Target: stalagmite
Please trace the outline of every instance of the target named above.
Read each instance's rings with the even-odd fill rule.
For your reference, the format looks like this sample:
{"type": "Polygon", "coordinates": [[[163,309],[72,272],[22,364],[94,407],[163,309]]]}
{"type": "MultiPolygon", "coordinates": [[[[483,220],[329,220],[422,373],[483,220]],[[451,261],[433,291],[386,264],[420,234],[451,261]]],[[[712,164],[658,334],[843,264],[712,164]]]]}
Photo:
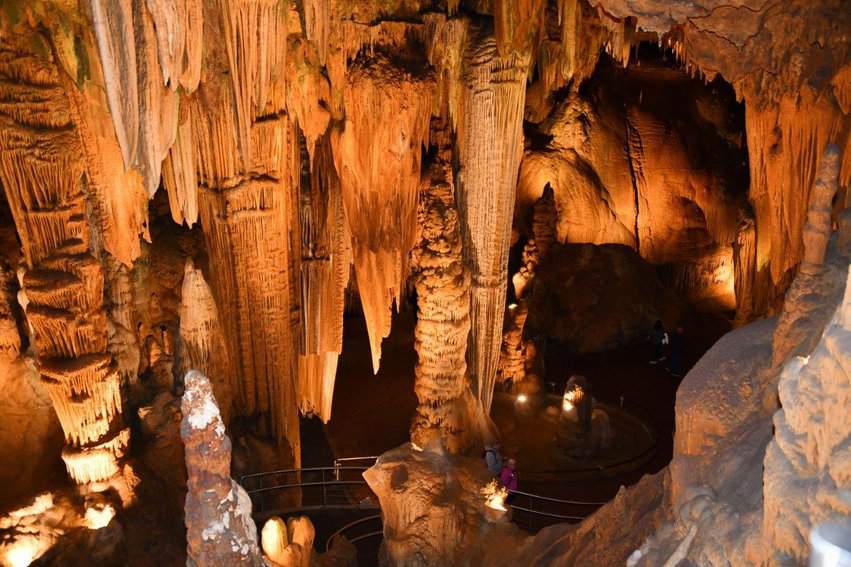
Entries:
{"type": "Polygon", "coordinates": [[[495,38],[484,27],[475,28],[464,56],[464,89],[463,116],[458,128],[460,172],[458,205],[461,212],[465,260],[472,273],[470,370],[475,382],[475,393],[487,414],[490,408],[499,354],[507,281],[508,252],[518,170],[522,151],[522,124],[528,56],[514,54],[504,57],[498,56],[495,38]]]}
{"type": "Polygon", "coordinates": [[[0,89],[6,102],[0,114],[4,127],[0,132],[0,177],[21,238],[27,268],[22,279],[27,300],[25,310],[39,358],[39,368],[68,443],[62,455],[69,473],[78,484],[102,480],[118,472],[116,460],[124,454],[129,438],[129,430],[123,428],[119,370],[108,351],[107,319],[103,309],[104,271],[92,254],[93,240],[86,214],[84,164],[81,154],[82,141],[73,119],[71,102],[60,84],[58,68],[13,44],[0,44],[0,89]],[[44,103],[32,106],[33,94],[44,103]]]}
{"type": "Polygon", "coordinates": [[[185,267],[180,306],[180,338],[179,357],[182,373],[194,368],[209,377],[223,421],[227,424],[232,413],[232,395],[238,388],[237,378],[231,370],[223,329],[213,296],[200,270],[195,268],[191,260],[187,260],[185,267]]]}
{"type": "Polygon", "coordinates": [[[231,456],[231,443],[226,433],[210,382],[198,371],[193,370],[188,372],[184,380],[185,388],[181,406],[183,416],[180,430],[185,449],[186,466],[188,474],[185,508],[187,547],[187,566],[200,567],[216,565],[243,565],[261,567],[265,565],[258,544],[256,529],[251,513],[251,501],[245,490],[230,478],[231,456]]]}
{"type": "Polygon", "coordinates": [[[831,217],[833,200],[839,189],[839,176],[840,172],[839,149],[835,144],[829,144],[822,153],[815,180],[810,196],[810,200],[807,212],[806,224],[803,229],[803,245],[804,249],[801,268],[802,271],[810,271],[823,264],[828,243],[832,230],[832,224],[831,217]]]}
{"type": "Polygon", "coordinates": [[[431,75],[420,66],[420,74],[416,75],[396,66],[388,56],[377,53],[372,60],[357,63],[348,70],[344,96],[346,112],[345,124],[332,132],[334,156],[339,175],[346,216],[351,232],[355,272],[371,345],[373,368],[377,373],[381,354],[381,342],[390,332],[393,303],[400,303],[403,281],[407,274],[407,257],[415,239],[417,189],[419,181],[421,148],[427,142],[429,113],[431,106],[431,75]]]}
{"type": "Polygon", "coordinates": [[[477,442],[478,424],[477,404],[470,391],[465,356],[470,327],[469,308],[470,275],[463,263],[458,214],[455,204],[448,131],[437,126],[438,156],[423,180],[418,216],[420,240],[412,255],[417,293],[417,323],[415,331],[417,358],[415,390],[419,403],[411,429],[411,441],[419,447],[427,447],[434,442],[440,443],[450,452],[456,454],[466,452],[477,442]]]}
{"type": "Polygon", "coordinates": [[[533,208],[532,229],[532,236],[523,247],[520,270],[511,277],[517,303],[509,306],[508,315],[501,352],[499,373],[501,381],[511,381],[516,385],[524,380],[526,361],[523,333],[528,312],[528,297],[537,266],[546,255],[554,241],[558,218],[552,187],[548,185],[543,194],[533,208]]]}

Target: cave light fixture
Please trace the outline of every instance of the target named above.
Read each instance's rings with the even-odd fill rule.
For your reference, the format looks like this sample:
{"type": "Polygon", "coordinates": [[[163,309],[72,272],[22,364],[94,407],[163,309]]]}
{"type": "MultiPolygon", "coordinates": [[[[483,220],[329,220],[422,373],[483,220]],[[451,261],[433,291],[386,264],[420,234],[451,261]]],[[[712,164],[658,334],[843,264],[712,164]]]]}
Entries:
{"type": "Polygon", "coordinates": [[[525,393],[521,393],[516,396],[516,402],[520,404],[526,404],[528,401],[528,397],[525,393]]]}
{"type": "Polygon", "coordinates": [[[495,479],[493,479],[480,490],[485,499],[485,505],[489,508],[499,511],[504,512],[508,511],[505,505],[505,501],[508,495],[508,490],[504,487],[495,479]]]}

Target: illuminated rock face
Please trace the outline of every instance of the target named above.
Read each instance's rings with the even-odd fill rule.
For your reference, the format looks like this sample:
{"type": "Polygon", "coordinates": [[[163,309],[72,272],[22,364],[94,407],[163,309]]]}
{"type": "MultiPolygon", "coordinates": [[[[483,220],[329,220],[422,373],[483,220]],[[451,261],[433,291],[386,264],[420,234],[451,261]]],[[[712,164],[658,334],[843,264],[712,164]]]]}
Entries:
{"type": "Polygon", "coordinates": [[[471,394],[465,357],[470,325],[470,276],[462,261],[458,213],[455,202],[446,129],[440,129],[433,135],[439,145],[438,156],[429,169],[422,185],[418,221],[420,241],[412,256],[417,294],[417,324],[415,332],[415,344],[418,356],[415,390],[419,403],[411,430],[411,441],[419,447],[426,447],[437,441],[453,454],[467,452],[479,443],[481,407],[471,394]]]}
{"type": "MultiPolygon", "coordinates": [[[[364,478],[378,497],[383,512],[384,534],[381,555],[386,564],[396,566],[485,565],[481,558],[486,551],[509,550],[520,536],[520,530],[508,521],[507,511],[498,503],[490,501],[495,508],[489,508],[487,495],[481,492],[493,479],[480,459],[451,457],[439,451],[418,451],[407,444],[381,456],[373,467],[364,473],[364,478]]],[[[512,553],[505,556],[516,558],[512,553]]]]}
{"type": "Polygon", "coordinates": [[[42,378],[68,442],[62,454],[69,474],[78,484],[104,480],[118,472],[118,459],[123,455],[129,441],[129,430],[123,428],[119,370],[108,350],[107,316],[103,309],[104,271],[94,254],[92,228],[87,218],[85,165],[82,159],[82,141],[74,119],[74,110],[61,81],[61,71],[21,48],[5,42],[0,49],[0,74],[7,103],[1,113],[5,124],[0,137],[0,177],[22,241],[26,268],[21,279],[25,310],[42,378]]]}

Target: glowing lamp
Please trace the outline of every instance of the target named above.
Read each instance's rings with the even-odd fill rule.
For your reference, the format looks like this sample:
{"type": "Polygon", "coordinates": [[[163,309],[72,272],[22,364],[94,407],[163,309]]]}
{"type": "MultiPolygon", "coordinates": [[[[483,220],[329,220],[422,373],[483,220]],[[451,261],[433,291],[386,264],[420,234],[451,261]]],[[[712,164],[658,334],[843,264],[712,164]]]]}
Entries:
{"type": "Polygon", "coordinates": [[[505,501],[508,495],[508,490],[504,487],[500,485],[496,479],[493,479],[479,491],[485,499],[485,505],[489,508],[497,511],[506,512],[508,511],[505,505],[505,501]]]}
{"type": "Polygon", "coordinates": [[[518,394],[515,401],[521,404],[525,404],[528,400],[528,398],[526,394],[520,393],[522,394],[518,394]]]}
{"type": "Polygon", "coordinates": [[[412,448],[416,451],[421,452],[424,450],[422,448],[412,441],[411,444],[412,448]]]}
{"type": "Polygon", "coordinates": [[[102,506],[93,506],[86,508],[85,517],[86,524],[89,529],[96,530],[106,527],[115,516],[115,510],[109,503],[102,506]]]}

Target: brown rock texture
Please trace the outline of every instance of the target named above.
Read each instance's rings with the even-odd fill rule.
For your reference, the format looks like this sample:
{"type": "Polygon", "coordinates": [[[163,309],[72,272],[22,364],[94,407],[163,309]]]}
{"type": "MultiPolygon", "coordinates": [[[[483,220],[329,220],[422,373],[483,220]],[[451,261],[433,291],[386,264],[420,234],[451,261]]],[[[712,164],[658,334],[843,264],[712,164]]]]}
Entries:
{"type": "Polygon", "coordinates": [[[470,275],[463,263],[458,211],[455,204],[453,181],[448,149],[445,145],[447,130],[438,128],[435,136],[441,146],[423,181],[417,222],[420,232],[420,240],[412,255],[417,294],[417,323],[415,331],[417,358],[415,390],[419,403],[411,430],[411,439],[417,446],[426,447],[437,441],[453,454],[466,452],[478,443],[480,407],[471,394],[465,357],[470,325],[470,275]]]}
{"type": "Polygon", "coordinates": [[[187,530],[187,565],[201,567],[219,565],[250,565],[262,567],[264,563],[258,544],[256,529],[251,514],[251,502],[246,491],[230,478],[231,446],[209,380],[198,371],[190,370],[184,378],[185,390],[181,404],[183,419],[181,425],[181,437],[184,443],[188,476],[185,515],[187,530]]]}

